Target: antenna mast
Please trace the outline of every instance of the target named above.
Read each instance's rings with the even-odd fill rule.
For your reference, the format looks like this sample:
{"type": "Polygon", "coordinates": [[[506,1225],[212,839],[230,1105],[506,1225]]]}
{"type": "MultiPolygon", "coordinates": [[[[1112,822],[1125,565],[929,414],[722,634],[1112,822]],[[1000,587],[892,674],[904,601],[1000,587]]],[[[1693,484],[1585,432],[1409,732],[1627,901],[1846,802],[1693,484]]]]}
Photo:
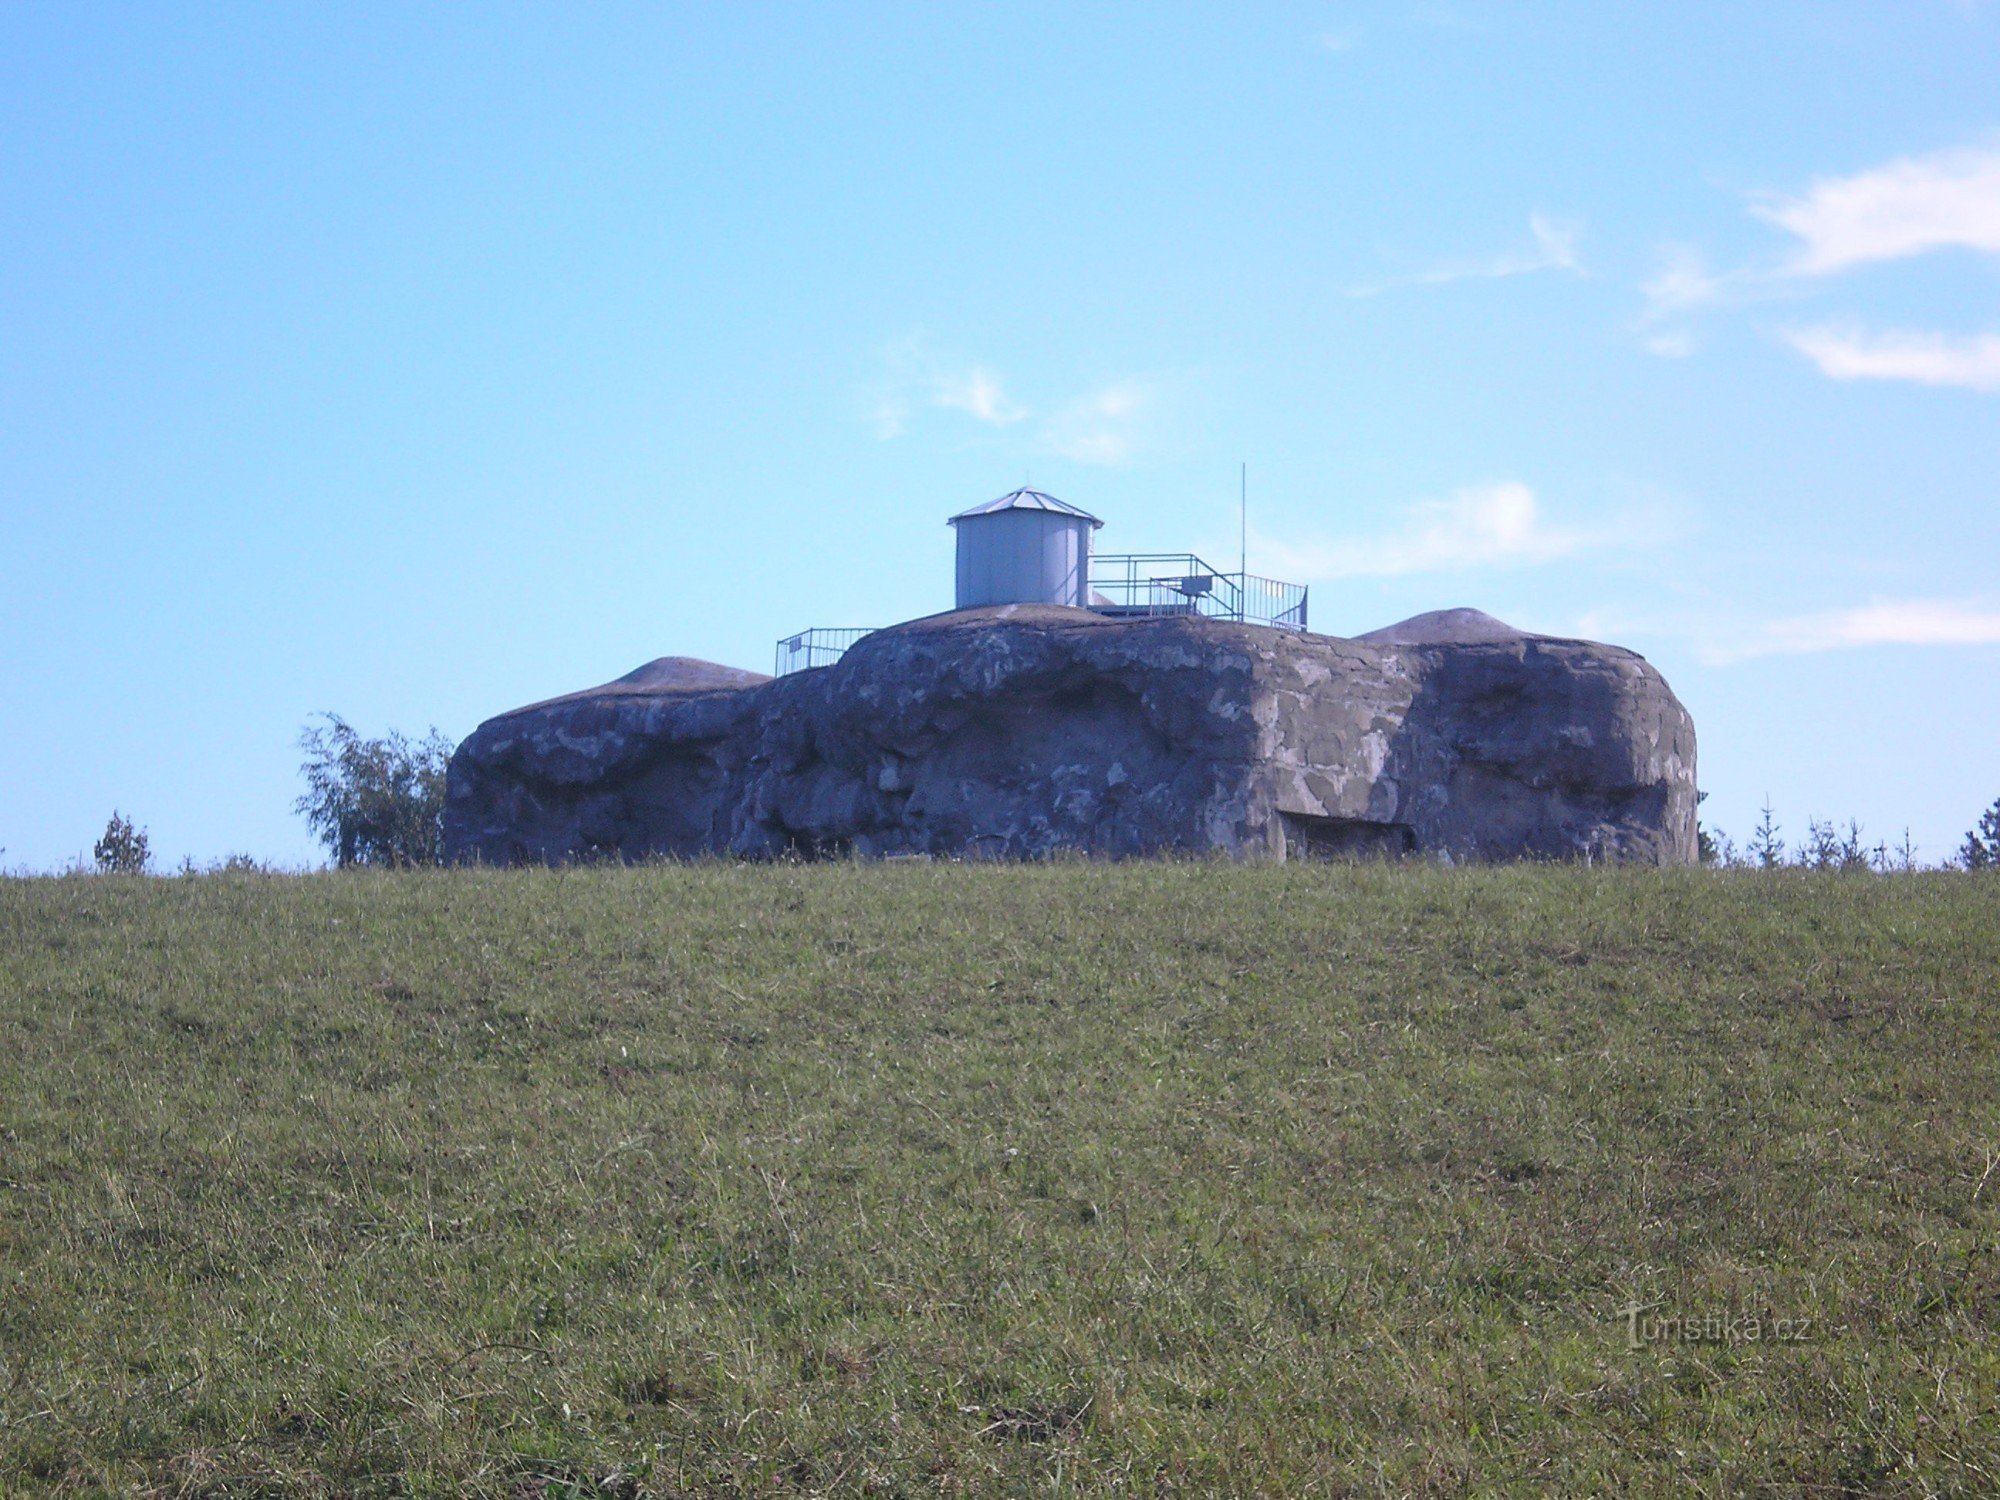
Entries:
{"type": "Polygon", "coordinates": [[[1240,519],[1240,539],[1239,570],[1240,578],[1247,580],[1247,460],[1240,466],[1240,493],[1239,497],[1240,519]]]}

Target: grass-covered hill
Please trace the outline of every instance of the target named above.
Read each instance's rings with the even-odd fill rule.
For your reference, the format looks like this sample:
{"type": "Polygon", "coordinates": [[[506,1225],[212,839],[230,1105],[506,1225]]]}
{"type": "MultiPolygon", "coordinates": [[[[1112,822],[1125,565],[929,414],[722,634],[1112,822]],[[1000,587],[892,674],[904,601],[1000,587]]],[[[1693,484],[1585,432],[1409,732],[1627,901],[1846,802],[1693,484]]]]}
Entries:
{"type": "Polygon", "coordinates": [[[0,881],[0,1491],[186,1495],[978,1494],[1995,1493],[2000,1476],[2000,880],[1985,877],[1142,864],[986,867],[907,864],[0,881]]]}

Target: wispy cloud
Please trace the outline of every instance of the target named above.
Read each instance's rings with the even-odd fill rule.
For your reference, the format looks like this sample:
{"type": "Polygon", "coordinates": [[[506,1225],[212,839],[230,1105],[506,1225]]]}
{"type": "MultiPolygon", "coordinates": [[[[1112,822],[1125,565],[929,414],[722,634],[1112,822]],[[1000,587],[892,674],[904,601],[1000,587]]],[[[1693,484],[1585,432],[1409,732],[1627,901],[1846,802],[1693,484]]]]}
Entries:
{"type": "Polygon", "coordinates": [[[1005,445],[1019,456],[1054,455],[1089,465],[1119,466],[1172,447],[1190,421],[1189,388],[1194,372],[1165,370],[1130,374],[1066,399],[1019,398],[994,364],[939,353],[928,335],[918,329],[882,344],[874,353],[872,378],[862,388],[859,415],[882,441],[925,433],[963,445],[968,439],[983,446],[1005,445]],[[995,431],[973,437],[968,421],[995,431]]]}
{"type": "Polygon", "coordinates": [[[1640,286],[1647,303],[1638,321],[1645,349],[1662,358],[1688,358],[1696,351],[1696,338],[1686,327],[1660,328],[1661,323],[1680,323],[1691,313],[1708,307],[1721,299],[1725,279],[1711,272],[1702,253],[1686,245],[1670,245],[1663,249],[1659,271],[1640,286]]]}
{"type": "Polygon", "coordinates": [[[1579,223],[1552,218],[1538,213],[1530,216],[1529,228],[1534,247],[1480,260],[1448,262],[1421,272],[1346,288],[1345,295],[1355,298],[1373,297],[1402,288],[1443,285],[1462,281],[1501,279],[1547,271],[1583,272],[1576,250],[1582,231],[1579,223]]]}
{"type": "Polygon", "coordinates": [[[1647,301],[1647,319],[1655,320],[1709,305],[1718,300],[1726,279],[1710,271],[1705,258],[1699,250],[1682,244],[1664,247],[1659,271],[1641,286],[1647,301]]]}
{"type": "Polygon", "coordinates": [[[1661,247],[1656,273],[1639,285],[1645,304],[1635,325],[1646,350],[1666,358],[1685,358],[1694,352],[1699,342],[1689,325],[1706,313],[1799,296],[1801,289],[1796,281],[1766,267],[1712,268],[1700,250],[1680,243],[1661,247]]]}
{"type": "MultiPolygon", "coordinates": [[[[1646,348],[1665,357],[1684,356],[1694,345],[1685,326],[1662,330],[1661,323],[1680,324],[1703,309],[1803,295],[1816,284],[1853,269],[1955,249],[2000,256],[2000,142],[1906,157],[1849,175],[1818,178],[1804,194],[1761,194],[1752,200],[1751,213],[1791,235],[1794,245],[1782,261],[1713,272],[1698,251],[1685,246],[1666,246],[1660,271],[1640,287],[1647,303],[1637,325],[1646,348]]],[[[1781,336],[1830,378],[1898,380],[2000,392],[2000,334],[1957,335],[1932,331],[1869,332],[1852,323],[1783,330],[1781,336]]]]}
{"type": "Polygon", "coordinates": [[[1411,507],[1406,525],[1391,534],[1365,539],[1287,545],[1260,540],[1259,554],[1275,554],[1274,564],[1307,581],[1511,568],[1542,564],[1598,547],[1636,540],[1643,529],[1627,517],[1612,526],[1592,530],[1552,525],[1543,515],[1538,498],[1529,486],[1518,481],[1498,481],[1462,488],[1448,498],[1421,502],[1411,507]]]}
{"type": "Polygon", "coordinates": [[[1078,462],[1104,466],[1121,465],[1133,455],[1138,441],[1138,430],[1152,403],[1152,391],[1140,380],[1124,380],[1107,385],[1072,402],[1050,419],[1043,433],[1044,443],[1054,452],[1078,462]]]}
{"type": "Polygon", "coordinates": [[[1708,643],[1701,654],[1713,664],[1726,664],[1770,655],[1811,653],[1878,646],[1972,646],[2000,644],[2000,607],[1961,600],[1920,599],[1872,602],[1859,607],[1780,619],[1742,631],[1735,640],[1708,643]]]}
{"type": "Polygon", "coordinates": [[[1818,179],[1803,197],[1770,196],[1753,206],[1753,213],[1794,235],[1801,244],[1784,272],[1799,276],[1822,276],[1869,263],[1902,259],[1953,247],[2000,255],[2000,146],[1981,146],[1910,157],[1849,176],[1818,179]]]}
{"type": "Polygon", "coordinates": [[[1812,360],[1825,375],[1837,380],[1898,380],[2000,393],[2000,334],[1959,337],[1936,332],[1900,331],[1873,334],[1851,327],[1824,326],[1791,331],[1785,335],[1789,342],[1812,360]]]}
{"type": "Polygon", "coordinates": [[[969,363],[939,355],[925,331],[914,330],[885,343],[877,352],[875,374],[863,390],[863,416],[880,440],[889,441],[909,433],[919,406],[954,412],[994,427],[1008,427],[1033,415],[1028,407],[1010,398],[999,374],[983,363],[969,363]]]}
{"type": "Polygon", "coordinates": [[[1314,39],[1317,46],[1323,50],[1334,53],[1350,52],[1357,44],[1358,39],[1353,32],[1342,30],[1327,30],[1317,34],[1314,39]]]}
{"type": "Polygon", "coordinates": [[[997,375],[984,367],[976,366],[960,373],[940,373],[935,377],[931,400],[938,407],[962,412],[980,421],[997,426],[1011,425],[1030,415],[1030,411],[1007,398],[997,375]]]}

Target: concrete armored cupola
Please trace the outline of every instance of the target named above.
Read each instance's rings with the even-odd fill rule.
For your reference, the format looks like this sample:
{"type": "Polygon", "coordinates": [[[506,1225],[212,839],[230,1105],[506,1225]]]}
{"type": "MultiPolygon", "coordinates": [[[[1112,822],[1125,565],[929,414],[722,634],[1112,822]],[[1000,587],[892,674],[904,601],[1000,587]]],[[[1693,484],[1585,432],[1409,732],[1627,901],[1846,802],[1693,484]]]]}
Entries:
{"type": "Polygon", "coordinates": [[[1104,524],[1098,518],[1047,493],[1023,487],[953,516],[949,522],[956,532],[956,574],[955,607],[960,610],[992,605],[1032,603],[1088,607],[1091,533],[1104,524]]]}
{"type": "Polygon", "coordinates": [[[1040,858],[1061,848],[1108,856],[1215,850],[1246,859],[1434,854],[1443,859],[1582,858],[1683,864],[1695,858],[1694,725],[1657,672],[1629,651],[1525,634],[1473,609],[1442,610],[1348,641],[1308,633],[1306,586],[1216,569],[1192,553],[1093,553],[1098,518],[1045,492],[1023,487],[950,517],[956,544],[956,609],[880,629],[820,626],[779,640],[775,678],[683,658],[663,658],[612,683],[488,720],[453,755],[443,825],[449,858],[504,863],[595,857],[777,856],[788,852],[1040,858]]]}

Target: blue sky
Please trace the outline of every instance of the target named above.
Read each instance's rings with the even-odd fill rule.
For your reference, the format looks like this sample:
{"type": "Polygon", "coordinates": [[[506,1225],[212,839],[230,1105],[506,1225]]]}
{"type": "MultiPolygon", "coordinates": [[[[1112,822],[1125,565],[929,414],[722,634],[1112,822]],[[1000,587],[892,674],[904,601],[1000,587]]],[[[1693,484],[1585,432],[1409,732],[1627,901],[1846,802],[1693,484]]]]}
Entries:
{"type": "Polygon", "coordinates": [[[882,624],[950,606],[950,513],[1029,480],[1104,517],[1101,549],[1234,552],[1238,463],[1249,463],[1252,570],[1309,583],[1317,628],[1354,634],[1427,609],[1471,604],[1527,628],[1625,643],[1657,663],[1697,719],[1708,819],[1741,836],[1767,793],[1789,831],[1831,816],[1942,857],[2000,787],[2000,3],[1887,3],[541,7],[15,4],[0,17],[0,866],[47,868],[85,852],[115,806],[148,827],[159,855],[315,857],[297,817],[297,732],[311,713],[460,737],[490,714],[678,653],[767,670],[775,637],[810,624],[882,624]]]}

